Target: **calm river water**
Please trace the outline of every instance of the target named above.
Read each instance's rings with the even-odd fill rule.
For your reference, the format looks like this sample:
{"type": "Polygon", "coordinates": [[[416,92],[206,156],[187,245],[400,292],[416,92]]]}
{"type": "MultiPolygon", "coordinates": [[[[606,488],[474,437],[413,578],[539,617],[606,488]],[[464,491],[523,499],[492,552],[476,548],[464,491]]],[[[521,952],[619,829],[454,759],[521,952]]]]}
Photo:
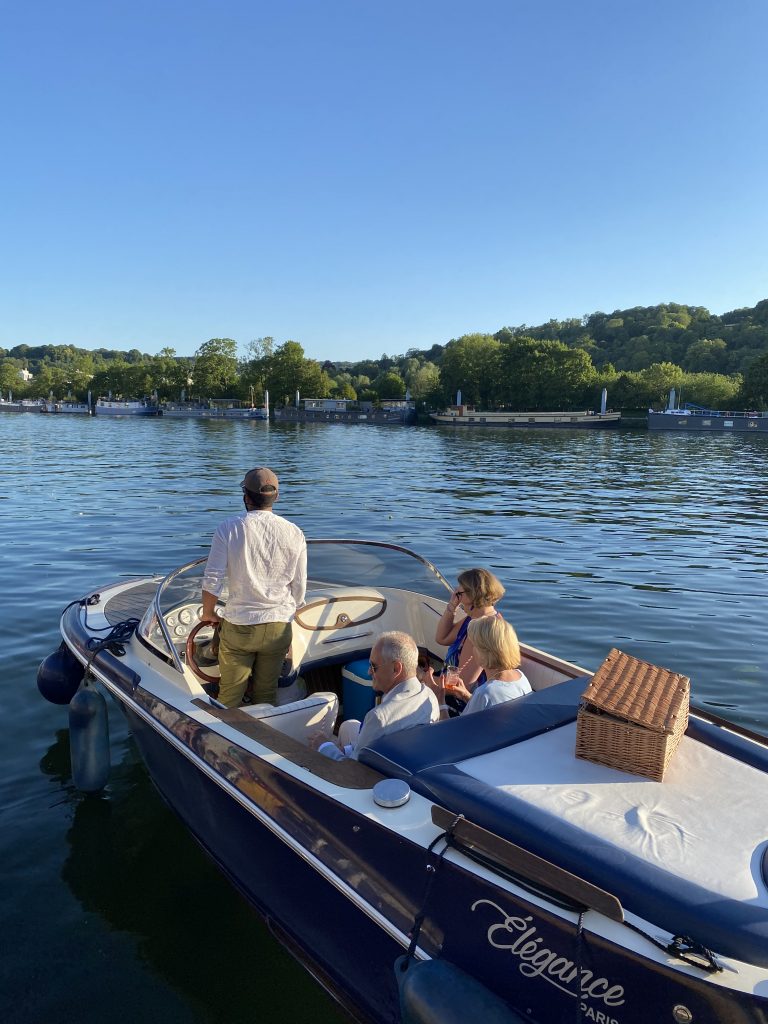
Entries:
{"type": "Polygon", "coordinates": [[[296,521],[310,537],[365,537],[405,544],[436,563],[449,578],[475,563],[492,568],[508,589],[502,608],[525,640],[594,669],[612,646],[691,676],[694,699],[749,727],[768,732],[768,660],[764,637],[767,609],[768,439],[622,431],[598,433],[515,431],[455,432],[450,429],[140,420],[1,414],[0,560],[4,590],[0,677],[5,735],[0,751],[0,898],[5,942],[0,967],[0,1008],[5,1024],[161,1020],[167,1024],[237,1024],[255,1021],[330,1024],[344,1019],[325,994],[297,967],[179,825],[149,784],[118,711],[111,712],[113,767],[108,793],[87,799],[74,791],[70,778],[66,709],[44,703],[34,684],[38,663],[58,645],[58,614],[69,601],[120,575],[164,571],[204,553],[217,521],[240,508],[239,481],[245,468],[267,463],[281,475],[280,512],[296,521]]]}

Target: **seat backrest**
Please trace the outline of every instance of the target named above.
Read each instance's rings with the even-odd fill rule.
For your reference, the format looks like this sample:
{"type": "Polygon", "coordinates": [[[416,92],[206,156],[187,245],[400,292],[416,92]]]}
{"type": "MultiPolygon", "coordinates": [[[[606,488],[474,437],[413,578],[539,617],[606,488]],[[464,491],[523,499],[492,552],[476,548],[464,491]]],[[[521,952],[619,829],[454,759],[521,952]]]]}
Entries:
{"type": "Polygon", "coordinates": [[[242,707],[242,711],[263,722],[272,728],[301,742],[306,742],[311,734],[321,733],[331,740],[335,723],[338,713],[338,696],[331,692],[318,692],[304,699],[280,706],[264,704],[242,707]]]}
{"type": "Polygon", "coordinates": [[[385,775],[407,779],[433,766],[451,764],[506,747],[575,720],[581,696],[589,681],[588,677],[581,677],[495,705],[477,713],[468,714],[430,725],[421,725],[400,733],[384,735],[375,740],[372,747],[366,747],[358,752],[358,760],[385,775]]]}

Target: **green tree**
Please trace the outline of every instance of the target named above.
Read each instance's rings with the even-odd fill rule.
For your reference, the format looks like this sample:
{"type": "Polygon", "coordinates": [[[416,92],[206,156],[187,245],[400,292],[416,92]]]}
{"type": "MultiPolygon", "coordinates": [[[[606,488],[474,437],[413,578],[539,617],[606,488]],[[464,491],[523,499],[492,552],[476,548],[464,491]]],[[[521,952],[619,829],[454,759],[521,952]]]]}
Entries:
{"type": "Polygon", "coordinates": [[[627,371],[619,373],[614,373],[608,377],[602,376],[602,370],[598,385],[608,387],[608,396],[609,406],[613,408],[630,409],[646,409],[649,403],[647,397],[646,390],[642,385],[637,372],[627,371]]]}
{"type": "Polygon", "coordinates": [[[683,399],[713,409],[725,409],[732,408],[741,401],[741,392],[743,381],[741,375],[728,376],[714,373],[685,373],[681,386],[683,399]]]}
{"type": "Polygon", "coordinates": [[[125,398],[142,397],[147,392],[143,389],[136,390],[140,385],[137,379],[137,368],[125,361],[113,360],[95,374],[91,382],[91,387],[94,397],[111,395],[116,398],[125,398]]]}
{"type": "Polygon", "coordinates": [[[684,376],[682,368],[674,364],[667,362],[663,363],[656,363],[638,373],[638,378],[644,392],[642,405],[656,405],[665,403],[671,389],[675,388],[679,392],[684,376]]]}
{"type": "Polygon", "coordinates": [[[20,373],[23,368],[22,362],[14,358],[4,358],[0,360],[0,389],[3,394],[7,396],[8,391],[19,392],[21,381],[20,373]]]}
{"type": "Polygon", "coordinates": [[[347,381],[337,379],[332,381],[332,386],[331,397],[353,401],[357,400],[357,393],[351,384],[347,381]]]}
{"type": "Polygon", "coordinates": [[[228,397],[235,394],[239,381],[237,353],[237,342],[228,338],[214,338],[202,344],[196,352],[192,375],[194,393],[202,399],[228,397]]]}
{"type": "Polygon", "coordinates": [[[744,376],[742,392],[742,403],[745,408],[763,411],[768,410],[768,353],[753,361],[749,366],[744,376]]]}
{"type": "Polygon", "coordinates": [[[445,349],[440,369],[443,392],[450,402],[454,399],[457,391],[461,390],[463,403],[476,405],[484,409],[492,408],[497,403],[501,345],[493,336],[484,334],[470,334],[450,341],[445,349]]]}
{"type": "Polygon", "coordinates": [[[269,359],[273,356],[275,348],[275,342],[273,337],[269,336],[265,336],[253,339],[246,345],[246,359],[249,361],[264,361],[269,359]]]}
{"type": "Polygon", "coordinates": [[[307,397],[325,398],[330,396],[332,392],[332,381],[328,373],[324,371],[316,360],[305,359],[302,368],[299,392],[307,397]]]}
{"type": "Polygon", "coordinates": [[[350,374],[346,372],[340,372],[331,377],[331,397],[355,401],[357,398],[357,392],[352,383],[352,379],[350,374]]]}
{"type": "Polygon", "coordinates": [[[47,397],[52,393],[55,398],[61,398],[66,394],[69,377],[69,372],[67,368],[45,364],[41,366],[38,372],[30,383],[28,391],[32,397],[47,397]]]}
{"type": "Polygon", "coordinates": [[[441,384],[441,376],[438,367],[432,363],[427,363],[411,374],[408,382],[412,398],[415,402],[437,403],[441,384]]]}
{"type": "Polygon", "coordinates": [[[290,403],[297,389],[302,397],[311,398],[325,398],[331,394],[332,386],[331,378],[316,361],[305,358],[303,347],[297,342],[289,340],[276,348],[273,355],[267,361],[266,384],[274,400],[290,403]]]}
{"type": "Polygon", "coordinates": [[[413,375],[421,368],[423,361],[414,357],[408,357],[399,361],[398,366],[398,372],[410,387],[410,381],[413,375]]]}
{"type": "Polygon", "coordinates": [[[400,399],[404,398],[406,390],[406,384],[402,377],[397,373],[393,371],[388,371],[379,375],[373,382],[372,387],[380,399],[400,399]]]}
{"type": "Polygon", "coordinates": [[[274,355],[275,343],[271,335],[254,339],[246,346],[246,359],[240,364],[240,376],[241,390],[250,396],[252,388],[253,399],[256,404],[262,404],[272,359],[274,355]]]}
{"type": "Polygon", "coordinates": [[[166,346],[155,356],[149,359],[147,365],[151,381],[150,392],[155,391],[161,400],[178,400],[182,392],[187,389],[190,372],[190,362],[186,359],[177,357],[174,349],[166,346]]]}
{"type": "Polygon", "coordinates": [[[727,346],[723,338],[700,338],[689,345],[685,353],[684,362],[684,368],[693,372],[720,372],[727,366],[727,346]]]}
{"type": "Polygon", "coordinates": [[[568,409],[588,403],[594,404],[591,399],[598,378],[589,354],[581,348],[572,349],[557,341],[538,340],[523,336],[512,336],[502,343],[499,380],[506,405],[513,409],[551,410],[568,409]]]}

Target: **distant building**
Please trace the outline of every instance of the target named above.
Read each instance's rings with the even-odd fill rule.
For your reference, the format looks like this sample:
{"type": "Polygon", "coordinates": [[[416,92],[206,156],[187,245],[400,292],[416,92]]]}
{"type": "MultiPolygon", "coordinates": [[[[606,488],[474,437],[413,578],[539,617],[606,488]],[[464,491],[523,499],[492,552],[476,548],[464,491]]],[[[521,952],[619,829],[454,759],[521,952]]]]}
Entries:
{"type": "Polygon", "coordinates": [[[21,369],[19,372],[19,376],[24,383],[28,382],[32,380],[34,375],[26,369],[21,369]]]}

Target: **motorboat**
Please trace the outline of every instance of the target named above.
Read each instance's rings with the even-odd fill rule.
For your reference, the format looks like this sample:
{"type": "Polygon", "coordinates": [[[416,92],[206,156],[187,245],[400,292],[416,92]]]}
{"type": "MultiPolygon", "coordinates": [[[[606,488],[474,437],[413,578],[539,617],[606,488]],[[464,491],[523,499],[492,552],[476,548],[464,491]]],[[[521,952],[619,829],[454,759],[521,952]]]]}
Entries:
{"type": "Polygon", "coordinates": [[[372,402],[353,402],[342,399],[302,399],[299,406],[291,405],[276,407],[274,411],[275,422],[292,423],[300,422],[319,423],[386,425],[412,425],[416,423],[417,416],[414,404],[411,400],[383,400],[375,407],[372,402]]]}
{"type": "Polygon", "coordinates": [[[430,413],[431,420],[438,425],[458,427],[558,428],[575,429],[601,429],[621,426],[621,412],[595,412],[590,410],[576,411],[482,411],[466,406],[454,407],[440,413],[430,413]]]}
{"type": "Polygon", "coordinates": [[[308,542],[309,583],[305,605],[297,612],[276,704],[227,709],[216,700],[218,667],[212,630],[200,622],[203,559],[159,575],[108,583],[68,605],[61,617],[62,646],[41,665],[37,682],[44,697],[69,706],[74,783],[95,790],[108,781],[108,741],[102,691],[119,702],[156,787],[189,830],[291,951],[357,1020],[379,1024],[465,1021],[470,1013],[494,1022],[633,1024],[766,1024],[768,1011],[768,741],[694,708],[662,781],[574,756],[578,713],[593,672],[523,643],[523,667],[534,692],[487,710],[383,737],[352,760],[332,761],[310,746],[309,736],[332,736],[342,719],[359,716],[375,699],[366,671],[372,644],[385,629],[406,630],[438,666],[446,652],[433,639],[452,589],[434,564],[403,547],[374,541],[316,540],[308,542]]]}
{"type": "Polygon", "coordinates": [[[40,399],[22,399],[15,402],[11,397],[7,400],[0,398],[0,411],[13,412],[18,413],[39,412],[44,411],[44,400],[40,399]]]}
{"type": "Polygon", "coordinates": [[[176,418],[253,420],[269,421],[269,411],[267,407],[247,406],[226,406],[214,403],[207,404],[166,402],[162,404],[162,412],[165,417],[176,418]]]}

